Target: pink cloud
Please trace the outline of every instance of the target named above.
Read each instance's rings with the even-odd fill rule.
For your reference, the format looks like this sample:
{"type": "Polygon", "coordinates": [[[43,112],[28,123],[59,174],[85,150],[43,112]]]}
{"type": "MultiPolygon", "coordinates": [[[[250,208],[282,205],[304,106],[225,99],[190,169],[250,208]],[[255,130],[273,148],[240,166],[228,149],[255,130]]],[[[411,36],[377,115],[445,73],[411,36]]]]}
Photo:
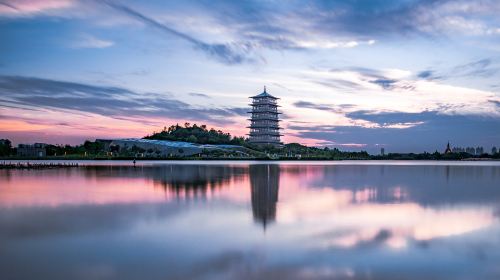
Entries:
{"type": "Polygon", "coordinates": [[[74,0],[7,0],[0,3],[0,15],[14,15],[12,16],[21,15],[26,15],[43,12],[47,10],[61,9],[70,7],[74,4],[74,0]]]}

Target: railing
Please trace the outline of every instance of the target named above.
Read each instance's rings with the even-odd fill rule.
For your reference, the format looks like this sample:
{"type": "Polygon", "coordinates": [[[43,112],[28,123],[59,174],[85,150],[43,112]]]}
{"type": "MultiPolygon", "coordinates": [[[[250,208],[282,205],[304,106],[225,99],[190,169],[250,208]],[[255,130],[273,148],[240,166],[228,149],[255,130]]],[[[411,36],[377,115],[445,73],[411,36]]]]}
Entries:
{"type": "Polygon", "coordinates": [[[259,104],[265,105],[269,104],[272,105],[277,105],[277,102],[275,100],[271,99],[264,99],[262,100],[253,100],[252,104],[257,105],[261,105],[259,104]]]}
{"type": "Polygon", "coordinates": [[[255,108],[262,109],[269,109],[269,110],[273,109],[277,109],[278,107],[277,105],[265,104],[252,104],[250,105],[254,105],[255,108]]]}
{"type": "Polygon", "coordinates": [[[278,114],[265,112],[255,112],[250,116],[253,118],[269,118],[278,119],[278,114]]]}
{"type": "Polygon", "coordinates": [[[252,132],[277,132],[279,131],[279,127],[251,127],[250,130],[252,132]]]}
{"type": "Polygon", "coordinates": [[[255,121],[267,121],[275,123],[273,124],[275,125],[279,125],[277,124],[280,120],[276,118],[253,118],[250,120],[255,121]]]}
{"type": "Polygon", "coordinates": [[[277,130],[282,129],[281,127],[274,125],[270,126],[272,125],[260,125],[252,124],[247,128],[254,129],[273,129],[277,130]]]}
{"type": "Polygon", "coordinates": [[[279,111],[274,109],[260,109],[256,110],[254,109],[249,112],[250,113],[262,113],[279,114],[283,114],[279,111]]]}
{"type": "Polygon", "coordinates": [[[268,130],[270,131],[250,131],[250,135],[260,135],[258,134],[265,135],[274,135],[278,136],[282,134],[279,133],[279,131],[274,131],[268,130]]]}
{"type": "Polygon", "coordinates": [[[259,137],[251,136],[249,139],[250,142],[279,142],[280,140],[280,138],[278,137],[259,137]]]}

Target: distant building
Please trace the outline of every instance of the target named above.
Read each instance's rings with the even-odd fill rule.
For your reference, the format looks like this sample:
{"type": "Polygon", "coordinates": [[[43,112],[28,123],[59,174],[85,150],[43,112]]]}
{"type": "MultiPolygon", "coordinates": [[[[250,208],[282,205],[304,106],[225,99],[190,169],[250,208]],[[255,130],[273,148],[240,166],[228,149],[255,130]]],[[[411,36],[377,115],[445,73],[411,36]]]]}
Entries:
{"type": "Polygon", "coordinates": [[[492,150],[492,155],[496,154],[498,151],[496,147],[493,147],[492,150]]]}
{"type": "Polygon", "coordinates": [[[444,153],[444,154],[448,154],[452,153],[452,151],[450,147],[450,143],[448,141],[446,149],[444,153]]]}
{"type": "Polygon", "coordinates": [[[477,147],[475,150],[475,154],[477,155],[481,155],[485,152],[484,151],[483,147],[477,147]]]}
{"type": "Polygon", "coordinates": [[[466,149],[466,153],[470,154],[471,155],[475,155],[476,152],[474,148],[472,147],[467,147],[466,149]]]}
{"type": "Polygon", "coordinates": [[[254,144],[263,145],[282,146],[280,139],[281,133],[280,135],[279,116],[277,100],[279,99],[269,94],[264,86],[264,91],[260,94],[252,97],[252,108],[250,112],[251,116],[250,122],[249,142],[254,144]]]}
{"type": "Polygon", "coordinates": [[[385,154],[385,149],[383,148],[382,147],[380,153],[383,157],[385,154]]]}
{"type": "Polygon", "coordinates": [[[17,148],[17,156],[24,157],[45,157],[46,155],[46,148],[47,144],[43,143],[36,143],[32,144],[19,144],[17,148]]]}

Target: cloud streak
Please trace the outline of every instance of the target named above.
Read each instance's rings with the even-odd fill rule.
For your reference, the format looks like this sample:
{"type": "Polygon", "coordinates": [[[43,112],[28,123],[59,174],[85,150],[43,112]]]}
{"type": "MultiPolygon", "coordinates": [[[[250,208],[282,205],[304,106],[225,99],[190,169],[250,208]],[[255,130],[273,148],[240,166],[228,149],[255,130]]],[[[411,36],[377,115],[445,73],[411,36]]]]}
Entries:
{"type": "Polygon", "coordinates": [[[318,71],[323,72],[323,76],[319,80],[318,78],[312,79],[312,81],[323,86],[338,89],[362,90],[365,89],[401,90],[413,90],[414,86],[405,79],[410,75],[409,71],[398,69],[375,69],[359,67],[348,67],[344,68],[339,68],[329,69],[325,71],[318,71]]]}
{"type": "Polygon", "coordinates": [[[5,0],[0,2],[0,15],[15,16],[24,16],[42,12],[52,10],[56,10],[61,9],[68,8],[72,6],[74,2],[73,0],[33,0],[29,1],[23,0],[5,0]]]}
{"type": "Polygon", "coordinates": [[[493,77],[500,71],[500,67],[498,67],[495,60],[491,58],[484,58],[479,60],[475,60],[465,63],[448,68],[441,71],[430,70],[426,70],[422,71],[417,74],[417,78],[428,80],[445,80],[461,78],[489,78],[493,77]]]}
{"type": "Polygon", "coordinates": [[[331,112],[336,113],[342,113],[347,109],[352,108],[355,106],[352,104],[340,104],[336,105],[328,104],[319,104],[307,101],[298,101],[292,104],[296,107],[301,108],[312,109],[331,112]]]}
{"type": "Polygon", "coordinates": [[[349,113],[346,115],[355,120],[364,120],[378,125],[374,127],[353,126],[293,125],[288,127],[288,131],[294,131],[298,137],[314,139],[342,147],[341,143],[367,143],[365,148],[372,152],[378,152],[379,145],[383,145],[390,151],[395,152],[424,151],[433,152],[437,149],[441,151],[448,140],[455,146],[479,145],[488,147],[489,143],[500,143],[500,136],[497,131],[500,124],[500,118],[472,116],[455,116],[443,114],[436,111],[426,111],[418,113],[394,112],[375,112],[362,110],[349,113]],[[405,126],[404,124],[415,124],[405,126]]]}
{"type": "Polygon", "coordinates": [[[496,0],[475,1],[457,0],[386,1],[358,1],[340,0],[338,1],[298,1],[284,5],[266,2],[251,1],[243,3],[236,1],[220,1],[203,6],[219,24],[216,28],[225,30],[240,40],[249,41],[268,49],[289,50],[347,48],[365,45],[373,45],[376,41],[393,38],[397,36],[412,36],[441,38],[446,36],[491,35],[498,34],[499,21],[494,19],[500,8],[496,0]]]}
{"type": "Polygon", "coordinates": [[[227,124],[232,122],[231,118],[242,115],[242,108],[201,108],[193,107],[186,103],[158,93],[138,93],[124,88],[100,86],[30,77],[8,76],[0,76],[0,90],[3,94],[0,98],[0,107],[14,106],[31,108],[53,110],[61,110],[102,115],[119,119],[126,119],[138,122],[147,122],[149,118],[165,118],[195,120],[205,120],[217,124],[227,124]]]}
{"type": "Polygon", "coordinates": [[[172,28],[125,5],[108,0],[103,1],[103,3],[115,10],[123,13],[145,24],[163,32],[183,40],[193,45],[196,49],[200,50],[210,57],[211,57],[222,63],[231,65],[234,64],[239,64],[254,61],[249,57],[249,53],[252,49],[250,45],[246,44],[235,44],[231,45],[227,44],[210,44],[197,39],[172,28]]]}
{"type": "Polygon", "coordinates": [[[106,40],[95,37],[94,36],[85,34],[79,37],[78,40],[71,44],[71,47],[79,49],[80,48],[95,48],[99,49],[106,48],[110,47],[114,45],[114,41],[106,40]]]}

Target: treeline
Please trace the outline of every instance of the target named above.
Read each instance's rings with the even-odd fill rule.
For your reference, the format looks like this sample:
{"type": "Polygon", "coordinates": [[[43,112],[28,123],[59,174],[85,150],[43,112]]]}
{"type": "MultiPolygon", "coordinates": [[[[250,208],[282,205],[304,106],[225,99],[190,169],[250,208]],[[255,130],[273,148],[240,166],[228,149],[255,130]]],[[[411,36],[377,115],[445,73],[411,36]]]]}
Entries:
{"type": "MultiPolygon", "coordinates": [[[[74,146],[68,145],[58,145],[48,144],[45,146],[46,156],[53,156],[76,155],[80,156],[83,155],[94,155],[105,154],[104,148],[102,143],[89,141],[87,139],[83,144],[74,146]]],[[[0,157],[16,156],[17,152],[17,148],[12,147],[12,142],[7,139],[0,139],[0,157]]]]}
{"type": "Polygon", "coordinates": [[[337,149],[309,147],[296,143],[287,144],[282,147],[264,146],[260,146],[249,143],[247,138],[241,137],[232,137],[230,133],[227,133],[220,130],[208,129],[206,125],[201,125],[186,123],[182,126],[178,124],[166,127],[160,132],[144,137],[146,139],[180,141],[202,144],[224,144],[239,145],[259,152],[263,152],[266,154],[275,155],[280,158],[292,158],[329,159],[369,159],[368,152],[343,152],[337,149]]]}
{"type": "Polygon", "coordinates": [[[74,146],[68,145],[52,145],[50,144],[46,146],[46,152],[47,156],[52,156],[75,155],[98,155],[104,153],[104,148],[103,144],[98,142],[94,142],[87,140],[83,144],[74,146]]]}
{"type": "Polygon", "coordinates": [[[0,156],[7,156],[14,155],[16,152],[15,148],[12,147],[12,144],[10,140],[8,139],[0,139],[0,156]]]}
{"type": "Polygon", "coordinates": [[[390,153],[386,155],[375,155],[371,156],[371,159],[378,160],[454,160],[477,159],[485,159],[489,158],[494,159],[500,159],[500,153],[493,154],[493,155],[485,153],[481,155],[472,155],[466,152],[456,153],[442,154],[437,151],[433,153],[426,152],[417,154],[413,153],[390,153]]]}
{"type": "Polygon", "coordinates": [[[243,137],[232,137],[230,133],[227,133],[220,130],[216,130],[213,128],[208,129],[206,125],[201,125],[185,123],[183,127],[178,124],[166,127],[160,132],[144,137],[146,139],[180,141],[202,144],[227,144],[244,146],[248,140],[243,137]]]}
{"type": "Polygon", "coordinates": [[[332,149],[327,147],[322,148],[314,147],[310,147],[296,143],[288,143],[290,144],[285,144],[283,148],[275,148],[274,152],[288,158],[296,158],[300,156],[301,159],[323,159],[327,160],[346,159],[369,159],[370,155],[366,151],[354,152],[347,152],[341,151],[337,148],[332,149]]]}
{"type": "MultiPolygon", "coordinates": [[[[310,147],[296,143],[292,143],[286,144],[280,147],[266,146],[259,146],[249,143],[247,138],[241,137],[232,137],[231,135],[220,130],[211,129],[207,129],[206,125],[200,125],[185,123],[184,126],[176,125],[166,127],[160,132],[145,137],[145,139],[181,141],[203,144],[225,144],[238,145],[247,148],[245,152],[248,156],[257,158],[323,160],[363,159],[382,160],[454,160],[477,159],[491,158],[492,159],[500,159],[500,153],[477,155],[476,156],[466,153],[455,153],[443,154],[438,152],[430,153],[390,153],[386,155],[369,155],[366,151],[356,152],[347,152],[334,148],[323,147],[325,148],[310,147]]],[[[62,157],[66,156],[81,157],[83,156],[88,157],[102,158],[109,157],[112,151],[112,156],[134,156],[138,153],[144,153],[144,150],[133,146],[131,150],[120,151],[113,146],[105,150],[103,142],[93,142],[87,140],[83,144],[74,146],[68,145],[53,145],[49,144],[45,146],[46,156],[53,157],[62,157]]],[[[16,156],[16,148],[12,147],[11,141],[7,139],[0,139],[0,157],[7,157],[16,156]]],[[[229,152],[219,151],[213,152],[203,152],[206,157],[213,158],[223,158],[227,157],[229,152]]],[[[237,157],[241,155],[241,151],[235,151],[233,156],[237,157]]]]}

